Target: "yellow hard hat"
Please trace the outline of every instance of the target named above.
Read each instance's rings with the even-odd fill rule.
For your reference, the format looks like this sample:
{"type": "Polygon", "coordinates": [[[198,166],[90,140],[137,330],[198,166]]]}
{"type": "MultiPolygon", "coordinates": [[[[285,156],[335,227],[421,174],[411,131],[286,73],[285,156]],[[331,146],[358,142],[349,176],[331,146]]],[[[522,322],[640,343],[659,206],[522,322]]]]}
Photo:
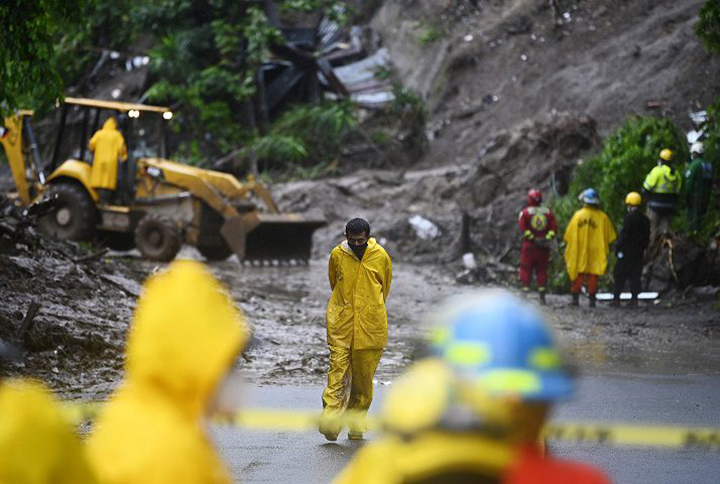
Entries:
{"type": "Polygon", "coordinates": [[[637,192],[633,191],[633,192],[628,193],[625,200],[625,204],[628,205],[634,206],[638,206],[642,203],[642,199],[641,195],[637,192]]]}
{"type": "Polygon", "coordinates": [[[672,150],[665,148],[667,149],[663,149],[660,153],[660,158],[666,161],[672,161],[674,157],[674,153],[672,150]]]}

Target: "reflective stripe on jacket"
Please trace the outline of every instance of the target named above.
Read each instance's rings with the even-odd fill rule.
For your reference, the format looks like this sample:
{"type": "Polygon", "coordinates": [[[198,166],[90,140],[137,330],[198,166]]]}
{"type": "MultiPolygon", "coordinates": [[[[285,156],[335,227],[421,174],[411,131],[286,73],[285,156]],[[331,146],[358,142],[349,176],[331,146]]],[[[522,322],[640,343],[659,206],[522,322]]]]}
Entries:
{"type": "Polygon", "coordinates": [[[652,169],[646,178],[643,187],[648,192],[659,194],[679,194],[682,186],[682,175],[678,170],[674,170],[669,166],[665,164],[661,164],[652,169]]]}

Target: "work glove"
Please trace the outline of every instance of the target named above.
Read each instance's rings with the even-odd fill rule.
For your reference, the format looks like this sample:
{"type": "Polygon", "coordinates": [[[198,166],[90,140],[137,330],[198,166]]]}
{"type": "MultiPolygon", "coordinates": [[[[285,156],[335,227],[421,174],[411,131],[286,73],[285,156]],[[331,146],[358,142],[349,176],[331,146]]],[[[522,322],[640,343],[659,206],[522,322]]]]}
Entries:
{"type": "Polygon", "coordinates": [[[533,240],[534,237],[531,231],[529,230],[525,230],[523,234],[523,237],[528,240],[533,240]]]}
{"type": "Polygon", "coordinates": [[[554,238],[556,234],[553,230],[550,230],[546,235],[545,239],[550,240],[554,238]]]}

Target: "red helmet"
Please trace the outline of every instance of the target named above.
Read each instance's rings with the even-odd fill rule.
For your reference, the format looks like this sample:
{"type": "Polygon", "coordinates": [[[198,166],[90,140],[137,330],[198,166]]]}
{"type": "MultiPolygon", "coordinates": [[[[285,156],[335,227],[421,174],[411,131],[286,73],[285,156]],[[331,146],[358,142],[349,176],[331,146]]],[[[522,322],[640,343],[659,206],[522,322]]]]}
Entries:
{"type": "Polygon", "coordinates": [[[536,189],[531,189],[528,193],[528,204],[531,206],[537,206],[541,204],[542,202],[543,197],[541,191],[536,189]]]}

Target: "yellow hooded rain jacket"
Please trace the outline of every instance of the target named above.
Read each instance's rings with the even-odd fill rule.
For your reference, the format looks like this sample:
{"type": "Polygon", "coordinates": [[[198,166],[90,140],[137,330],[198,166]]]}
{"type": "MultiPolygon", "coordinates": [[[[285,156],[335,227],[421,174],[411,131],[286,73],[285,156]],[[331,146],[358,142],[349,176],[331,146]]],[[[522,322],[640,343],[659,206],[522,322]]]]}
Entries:
{"type": "Polygon", "coordinates": [[[151,484],[230,483],[231,477],[213,448],[204,428],[203,418],[221,380],[232,366],[234,359],[243,346],[247,338],[242,317],[214,277],[199,262],[179,261],[172,264],[167,272],[151,277],[138,304],[128,338],[125,381],[106,406],[97,422],[97,429],[88,442],[91,461],[101,481],[107,484],[151,484]]]}
{"type": "Polygon", "coordinates": [[[515,458],[516,446],[497,438],[493,439],[479,432],[461,432],[442,429],[439,424],[450,400],[452,373],[444,364],[429,358],[414,364],[392,387],[383,405],[381,417],[386,432],[379,440],[371,442],[358,451],[348,465],[335,479],[334,484],[400,484],[433,478],[440,482],[439,477],[444,474],[458,472],[490,477],[499,477],[515,458]]]}
{"type": "Polygon", "coordinates": [[[53,396],[41,384],[29,381],[15,380],[3,380],[0,384],[0,484],[85,484],[97,482],[80,444],[69,423],[65,421],[53,396]]]}
{"type": "Polygon", "coordinates": [[[581,209],[575,212],[565,232],[564,239],[567,244],[565,252],[565,258],[567,270],[570,280],[575,280],[580,273],[603,275],[607,267],[607,255],[609,251],[609,246],[616,238],[616,233],[609,218],[601,209],[586,205],[581,209]]]}
{"type": "Polygon", "coordinates": [[[345,241],[334,248],[331,254],[329,264],[329,280],[332,291],[332,295],[327,308],[327,339],[330,346],[359,349],[383,349],[387,342],[387,315],[385,305],[392,279],[391,259],[374,238],[370,238],[361,262],[345,241]]]}
{"type": "Polygon", "coordinates": [[[111,117],[106,120],[101,130],[97,131],[92,137],[89,142],[89,150],[94,153],[93,163],[90,178],[90,185],[95,188],[113,190],[117,187],[117,173],[118,159],[125,161],[127,158],[127,151],[125,141],[121,133],[118,131],[115,119],[111,117]]]}

